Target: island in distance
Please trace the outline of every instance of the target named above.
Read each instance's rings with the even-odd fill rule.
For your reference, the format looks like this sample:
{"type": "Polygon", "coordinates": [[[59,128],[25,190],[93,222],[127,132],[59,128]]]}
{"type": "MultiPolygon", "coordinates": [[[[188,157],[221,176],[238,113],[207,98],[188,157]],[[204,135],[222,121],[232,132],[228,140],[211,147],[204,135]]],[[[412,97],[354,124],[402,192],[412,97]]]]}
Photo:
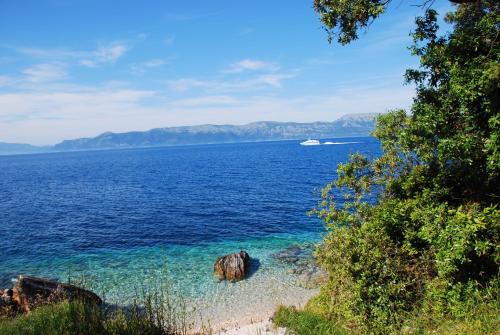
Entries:
{"type": "Polygon", "coordinates": [[[134,131],[122,133],[107,132],[92,138],[82,138],[70,140],[65,140],[53,146],[38,147],[27,144],[4,143],[0,141],[0,154],[15,154],[66,151],[112,149],[123,148],[168,146],[181,145],[228,143],[300,139],[315,138],[358,137],[368,136],[374,128],[377,113],[355,114],[345,115],[332,122],[322,122],[304,123],[265,121],[251,123],[243,125],[206,125],[157,128],[146,131],[134,131]]]}

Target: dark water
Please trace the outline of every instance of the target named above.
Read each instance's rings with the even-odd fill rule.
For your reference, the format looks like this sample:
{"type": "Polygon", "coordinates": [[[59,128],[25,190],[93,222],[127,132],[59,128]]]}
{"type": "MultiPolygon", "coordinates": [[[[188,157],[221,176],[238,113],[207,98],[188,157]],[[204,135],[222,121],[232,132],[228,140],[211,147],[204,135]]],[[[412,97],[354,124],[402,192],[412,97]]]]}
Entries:
{"type": "Polygon", "coordinates": [[[149,260],[145,253],[161,249],[168,254],[172,263],[176,262],[176,256],[184,257],[192,251],[211,245],[219,253],[233,245],[234,249],[248,241],[262,250],[278,248],[296,238],[300,240],[317,237],[323,229],[321,223],[305,214],[318,202],[320,188],[335,177],[336,164],[347,159],[349,152],[361,152],[373,157],[379,150],[378,142],[371,138],[350,138],[334,141],[354,143],[305,147],[294,141],[101,151],[9,156],[0,157],[0,224],[2,235],[0,246],[0,285],[7,285],[13,276],[20,273],[58,277],[70,267],[77,267],[91,273],[110,268],[119,260],[129,267],[133,257],[137,257],[136,271],[149,260]],[[282,238],[277,245],[276,238],[282,238]]]}

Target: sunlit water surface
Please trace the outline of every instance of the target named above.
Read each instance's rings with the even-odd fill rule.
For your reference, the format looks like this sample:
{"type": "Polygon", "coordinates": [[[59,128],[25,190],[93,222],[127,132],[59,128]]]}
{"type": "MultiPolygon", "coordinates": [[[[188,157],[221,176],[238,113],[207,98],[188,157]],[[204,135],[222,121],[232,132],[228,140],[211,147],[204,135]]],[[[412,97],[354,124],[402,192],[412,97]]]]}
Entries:
{"type": "Polygon", "coordinates": [[[372,138],[332,139],[337,144],[305,147],[294,141],[212,145],[10,156],[0,156],[0,225],[3,235],[0,245],[0,286],[5,287],[20,273],[63,280],[84,278],[85,284],[111,302],[129,303],[138,292],[168,280],[169,291],[181,296],[206,318],[216,321],[228,319],[237,307],[239,314],[251,316],[257,312],[271,311],[278,303],[299,303],[315,292],[300,286],[289,265],[277,260],[271,255],[292,245],[319,241],[324,230],[320,221],[306,214],[319,200],[321,187],[334,178],[337,163],[347,160],[349,153],[360,152],[374,158],[379,152],[379,144],[372,138]],[[247,280],[236,283],[219,282],[213,278],[213,263],[218,256],[245,249],[253,259],[251,273],[247,280]]]}

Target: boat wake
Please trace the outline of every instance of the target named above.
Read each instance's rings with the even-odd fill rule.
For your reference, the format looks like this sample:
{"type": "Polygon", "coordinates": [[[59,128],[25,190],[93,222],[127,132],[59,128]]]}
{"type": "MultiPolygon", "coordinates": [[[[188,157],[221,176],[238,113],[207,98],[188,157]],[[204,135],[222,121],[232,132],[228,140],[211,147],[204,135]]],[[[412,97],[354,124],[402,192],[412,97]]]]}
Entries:
{"type": "Polygon", "coordinates": [[[351,144],[362,143],[360,142],[324,142],[323,145],[336,145],[351,144]]]}

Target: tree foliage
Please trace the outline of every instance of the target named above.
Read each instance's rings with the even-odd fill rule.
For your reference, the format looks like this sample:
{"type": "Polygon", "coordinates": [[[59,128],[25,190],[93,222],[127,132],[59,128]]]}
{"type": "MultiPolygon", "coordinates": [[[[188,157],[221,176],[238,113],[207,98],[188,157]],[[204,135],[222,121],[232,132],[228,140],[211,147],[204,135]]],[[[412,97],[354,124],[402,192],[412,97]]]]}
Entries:
{"type": "MultiPolygon", "coordinates": [[[[358,31],[362,28],[366,28],[371,22],[384,13],[392,0],[314,0],[314,9],[319,14],[321,22],[328,34],[328,41],[331,42],[335,37],[340,44],[347,44],[358,38],[358,31]]],[[[475,3],[479,0],[450,0],[450,2],[457,4],[475,3]]],[[[435,0],[422,0],[422,7],[432,4],[435,0]]]]}
{"type": "MultiPolygon", "coordinates": [[[[416,85],[416,95],[409,115],[403,110],[394,111],[379,117],[374,135],[381,143],[383,154],[373,161],[359,154],[352,155],[348,163],[339,165],[336,179],[323,190],[323,200],[315,211],[326,223],[329,231],[317,252],[317,258],[330,275],[330,280],[316,300],[328,318],[375,333],[398,332],[409,317],[424,313],[440,317],[464,317],[480,300],[498,301],[500,252],[500,156],[499,151],[500,95],[500,5],[495,1],[477,1],[458,5],[455,11],[446,15],[445,20],[453,27],[450,33],[440,36],[436,11],[427,8],[423,17],[417,18],[411,52],[420,58],[420,68],[406,71],[406,81],[416,85]],[[374,193],[378,195],[375,202],[367,201],[374,193]]],[[[323,4],[331,17],[327,27],[342,27],[340,42],[345,43],[356,37],[356,22],[362,26],[382,12],[386,3],[375,1],[318,1],[315,8],[323,4]]]]}

